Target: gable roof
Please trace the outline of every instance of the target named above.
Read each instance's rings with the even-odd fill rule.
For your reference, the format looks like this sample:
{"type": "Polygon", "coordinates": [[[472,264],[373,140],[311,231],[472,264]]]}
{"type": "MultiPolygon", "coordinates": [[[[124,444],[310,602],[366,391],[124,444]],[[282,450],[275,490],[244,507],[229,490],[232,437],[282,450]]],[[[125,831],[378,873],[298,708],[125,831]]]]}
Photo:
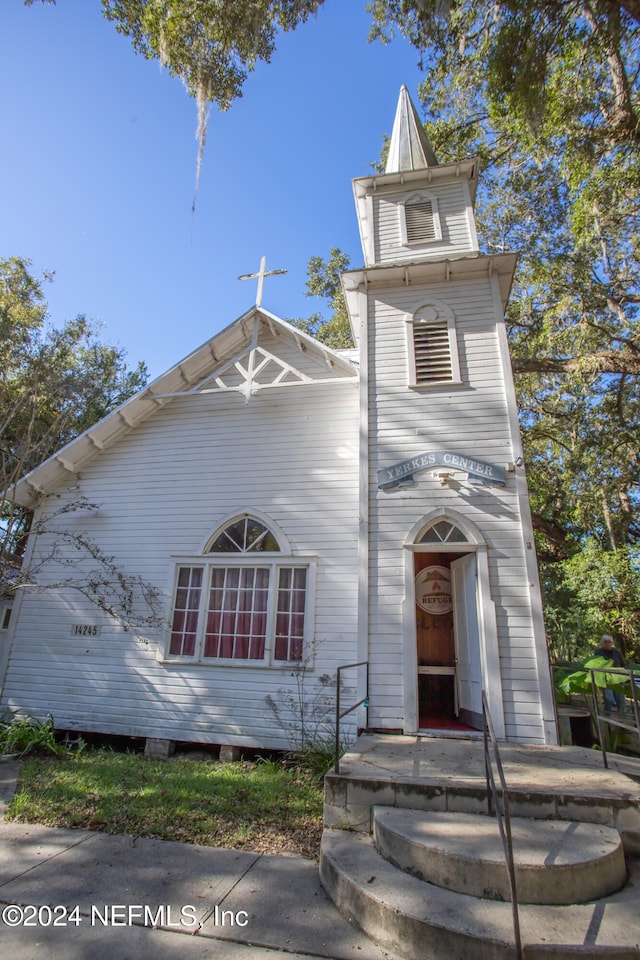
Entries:
{"type": "Polygon", "coordinates": [[[263,389],[313,382],[358,380],[358,367],[353,362],[282,319],[260,307],[254,306],[116,409],[53,455],[20,480],[14,489],[13,500],[24,506],[33,506],[39,496],[48,494],[58,483],[73,476],[86,464],[149,418],[162,407],[178,398],[201,393],[239,392],[248,397],[263,389]],[[281,359],[266,347],[266,340],[271,345],[274,338],[281,338],[303,355],[310,357],[326,372],[326,377],[311,377],[292,363],[281,359]]]}

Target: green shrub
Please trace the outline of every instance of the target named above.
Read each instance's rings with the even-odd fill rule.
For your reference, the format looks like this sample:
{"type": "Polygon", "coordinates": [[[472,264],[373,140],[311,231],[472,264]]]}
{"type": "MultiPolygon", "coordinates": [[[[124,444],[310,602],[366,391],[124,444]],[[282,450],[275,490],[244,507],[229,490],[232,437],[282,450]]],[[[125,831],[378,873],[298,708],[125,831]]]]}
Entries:
{"type": "MultiPolygon", "coordinates": [[[[335,734],[330,732],[324,735],[318,735],[314,741],[310,740],[298,747],[292,754],[298,764],[306,770],[314,778],[322,780],[326,773],[335,765],[335,734]]],[[[339,745],[339,757],[343,755],[350,745],[350,741],[342,736],[339,745]]]]}
{"type": "Polygon", "coordinates": [[[65,747],[56,742],[53,718],[49,715],[44,722],[32,716],[15,713],[7,713],[0,722],[0,756],[20,758],[30,753],[39,752],[45,752],[60,756],[67,752],[65,747]]]}

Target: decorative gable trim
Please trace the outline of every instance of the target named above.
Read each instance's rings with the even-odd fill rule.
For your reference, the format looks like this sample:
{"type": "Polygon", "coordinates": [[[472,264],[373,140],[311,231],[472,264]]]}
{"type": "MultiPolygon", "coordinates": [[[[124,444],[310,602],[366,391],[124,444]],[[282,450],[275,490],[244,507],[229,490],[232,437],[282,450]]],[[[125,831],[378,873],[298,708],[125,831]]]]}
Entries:
{"type": "Polygon", "coordinates": [[[33,470],[18,483],[12,492],[12,500],[30,508],[40,496],[48,493],[91,460],[148,419],[161,407],[176,400],[210,392],[234,389],[249,398],[256,390],[274,386],[326,383],[358,382],[358,367],[348,359],[285,321],[261,308],[253,307],[145,388],[33,470]],[[264,329],[269,335],[294,344],[298,353],[317,361],[319,376],[310,378],[292,364],[282,360],[259,345],[259,335],[264,329]]]}
{"type": "Polygon", "coordinates": [[[286,386],[293,384],[320,382],[330,382],[336,378],[327,378],[313,379],[293,366],[262,347],[256,346],[226,364],[198,386],[196,393],[206,393],[222,391],[237,391],[248,397],[267,387],[286,386]]]}

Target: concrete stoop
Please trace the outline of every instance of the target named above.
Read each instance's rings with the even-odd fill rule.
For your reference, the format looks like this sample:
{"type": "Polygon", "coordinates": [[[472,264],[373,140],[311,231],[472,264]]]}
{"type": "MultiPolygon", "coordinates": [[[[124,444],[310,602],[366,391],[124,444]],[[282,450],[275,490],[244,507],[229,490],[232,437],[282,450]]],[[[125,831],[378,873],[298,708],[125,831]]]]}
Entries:
{"type": "MultiPolygon", "coordinates": [[[[419,776],[388,775],[383,771],[363,776],[356,772],[337,775],[331,770],[325,778],[324,822],[326,826],[369,833],[373,827],[373,807],[381,805],[429,811],[485,815],[487,806],[487,795],[484,777],[466,778],[462,775],[448,779],[419,776]]],[[[613,827],[621,834],[625,848],[630,852],[638,852],[640,844],[640,788],[625,776],[608,772],[608,779],[613,782],[602,788],[597,781],[577,789],[532,783],[509,785],[510,809],[514,817],[585,822],[613,827]]]]}
{"type": "MultiPolygon", "coordinates": [[[[487,807],[483,741],[367,734],[360,737],[340,762],[340,774],[330,770],[325,779],[324,825],[369,833],[373,830],[372,808],[377,805],[442,812],[485,815],[487,807]]],[[[500,751],[508,788],[512,817],[586,822],[614,827],[622,837],[626,852],[640,854],[640,761],[625,759],[625,773],[618,769],[619,759],[610,758],[611,770],[603,769],[601,756],[591,749],[500,743],[500,751]],[[638,782],[630,778],[628,767],[637,774],[638,782]]]]}
{"type": "MultiPolygon", "coordinates": [[[[505,960],[514,956],[512,910],[497,823],[486,816],[381,807],[373,808],[374,835],[342,829],[324,829],[319,872],[324,886],[339,910],[383,947],[413,960],[505,960]]],[[[516,860],[521,932],[527,960],[550,958],[606,957],[612,960],[637,960],[640,956],[640,864],[630,859],[628,875],[619,834],[610,827],[582,823],[528,820],[513,820],[514,855],[516,860]]]]}
{"type": "MultiPolygon", "coordinates": [[[[484,899],[509,901],[510,889],[497,820],[487,816],[434,813],[394,808],[375,807],[374,812],[374,839],[377,850],[396,867],[438,886],[484,899]]],[[[618,890],[625,884],[627,877],[623,847],[619,833],[610,827],[563,821],[547,821],[513,818],[511,824],[518,901],[522,903],[553,904],[575,904],[605,897],[618,890]]]]}

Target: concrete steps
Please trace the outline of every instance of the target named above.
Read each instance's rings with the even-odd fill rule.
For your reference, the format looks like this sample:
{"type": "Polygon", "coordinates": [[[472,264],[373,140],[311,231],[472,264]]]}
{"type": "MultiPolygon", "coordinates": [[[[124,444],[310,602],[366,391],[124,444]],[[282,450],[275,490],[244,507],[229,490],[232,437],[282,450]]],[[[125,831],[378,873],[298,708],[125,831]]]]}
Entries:
{"type": "MultiPolygon", "coordinates": [[[[485,815],[487,807],[486,783],[482,742],[442,740],[368,734],[360,737],[350,752],[341,759],[339,775],[330,770],[325,779],[324,821],[326,826],[352,829],[369,833],[372,829],[372,807],[380,805],[435,811],[485,815]]],[[[618,770],[603,770],[601,757],[592,749],[506,744],[500,744],[512,816],[542,820],[564,820],[606,825],[615,828],[621,834],[627,853],[640,853],[640,784],[618,770]]],[[[640,776],[640,764],[633,760],[640,776]]]]}
{"type": "MultiPolygon", "coordinates": [[[[324,829],[320,867],[322,883],[340,911],[385,948],[411,960],[499,960],[515,956],[511,904],[503,899],[508,890],[495,822],[486,817],[375,807],[374,812],[374,835],[338,829],[324,829]]],[[[520,922],[526,960],[549,958],[607,957],[611,960],[638,960],[640,953],[639,873],[636,861],[631,861],[631,877],[627,878],[621,845],[613,830],[591,824],[518,821],[514,825],[514,843],[523,898],[535,902],[520,904],[520,922]],[[552,906],[535,901],[556,900],[552,906]]]]}
{"type": "MultiPolygon", "coordinates": [[[[377,850],[396,867],[438,886],[485,899],[510,901],[510,892],[507,871],[497,821],[486,816],[439,813],[380,807],[374,807],[374,839],[377,850]]],[[[626,881],[627,875],[621,839],[617,831],[605,826],[563,821],[542,821],[513,817],[511,824],[518,899],[520,903],[555,904],[574,904],[604,897],[620,889],[626,881]]]]}

